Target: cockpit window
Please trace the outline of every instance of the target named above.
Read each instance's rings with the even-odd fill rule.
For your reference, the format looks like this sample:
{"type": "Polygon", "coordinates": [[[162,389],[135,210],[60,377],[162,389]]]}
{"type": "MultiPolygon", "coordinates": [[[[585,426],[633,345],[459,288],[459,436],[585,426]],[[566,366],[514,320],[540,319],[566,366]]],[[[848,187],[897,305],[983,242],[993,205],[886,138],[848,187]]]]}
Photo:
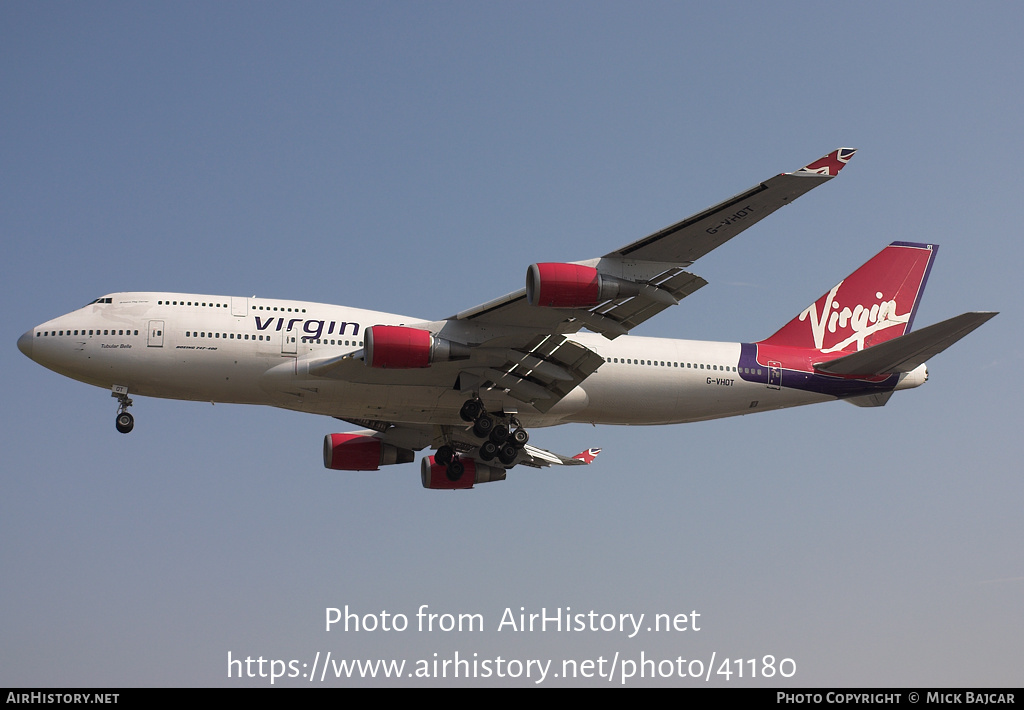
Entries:
{"type": "Polygon", "coordinates": [[[98,298],[86,305],[103,304],[108,304],[112,303],[112,297],[104,297],[102,298],[98,298]]]}

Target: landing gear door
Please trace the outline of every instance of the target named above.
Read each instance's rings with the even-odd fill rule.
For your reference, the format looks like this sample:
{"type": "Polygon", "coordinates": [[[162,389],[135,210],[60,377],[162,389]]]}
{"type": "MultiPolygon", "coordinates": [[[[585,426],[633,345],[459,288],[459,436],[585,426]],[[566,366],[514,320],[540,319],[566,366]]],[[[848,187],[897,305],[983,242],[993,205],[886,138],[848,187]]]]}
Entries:
{"type": "Polygon", "coordinates": [[[147,342],[147,347],[163,347],[164,321],[162,320],[150,320],[149,323],[147,342]]]}

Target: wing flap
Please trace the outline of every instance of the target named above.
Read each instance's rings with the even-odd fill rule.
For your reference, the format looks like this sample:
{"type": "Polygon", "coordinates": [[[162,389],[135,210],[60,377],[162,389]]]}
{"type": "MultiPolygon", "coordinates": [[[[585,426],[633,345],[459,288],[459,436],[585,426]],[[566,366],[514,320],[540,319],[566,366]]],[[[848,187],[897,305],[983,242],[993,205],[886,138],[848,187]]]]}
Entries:
{"type": "MultiPolygon", "coordinates": [[[[642,291],[638,296],[618,301],[610,301],[594,308],[591,312],[614,323],[614,328],[606,323],[600,321],[592,325],[588,322],[588,327],[610,338],[617,337],[669,307],[672,303],[662,299],[653,297],[642,291]]],[[[649,281],[651,285],[659,287],[654,293],[662,292],[670,294],[678,302],[709,283],[704,279],[680,268],[673,268],[665,271],[649,281]]]]}
{"type": "Polygon", "coordinates": [[[594,372],[604,363],[604,359],[593,351],[560,335],[541,335],[535,337],[522,348],[508,347],[489,348],[487,342],[479,349],[488,366],[464,368],[464,372],[477,377],[492,387],[507,391],[511,397],[530,404],[542,412],[548,411],[560,400],[594,372]]]}

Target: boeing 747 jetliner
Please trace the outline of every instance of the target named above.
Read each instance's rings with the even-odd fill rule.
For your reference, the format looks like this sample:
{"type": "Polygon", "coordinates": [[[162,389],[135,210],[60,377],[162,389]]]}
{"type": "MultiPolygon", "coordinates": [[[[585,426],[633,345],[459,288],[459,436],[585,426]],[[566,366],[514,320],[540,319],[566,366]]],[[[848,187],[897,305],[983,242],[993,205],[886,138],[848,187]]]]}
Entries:
{"type": "Polygon", "coordinates": [[[125,434],[133,429],[132,395],[265,405],[331,416],[361,427],[361,431],[327,434],[324,443],[324,466],[338,470],[377,470],[380,466],[411,462],[419,449],[437,450],[422,460],[420,477],[425,488],[456,489],[504,479],[512,466],[588,465],[600,451],[594,448],[570,458],[529,445],[528,429],[572,422],[631,425],[684,423],[841,399],[860,406],[883,406],[894,391],[916,387],[928,380],[925,362],[997,314],[969,312],[913,332],[911,326],[938,247],[934,244],[893,242],[765,340],[748,343],[723,343],[627,336],[630,330],[708,283],[687,270],[696,260],[791,201],[836,176],[856,151],[842,148],[794,172],[777,175],[724,202],[598,258],[570,263],[536,263],[527,268],[525,288],[437,321],[333,305],[273,299],[165,293],[113,293],[31,329],[19,338],[18,349],[36,362],[63,375],[110,390],[118,402],[116,429],[125,434]]]}

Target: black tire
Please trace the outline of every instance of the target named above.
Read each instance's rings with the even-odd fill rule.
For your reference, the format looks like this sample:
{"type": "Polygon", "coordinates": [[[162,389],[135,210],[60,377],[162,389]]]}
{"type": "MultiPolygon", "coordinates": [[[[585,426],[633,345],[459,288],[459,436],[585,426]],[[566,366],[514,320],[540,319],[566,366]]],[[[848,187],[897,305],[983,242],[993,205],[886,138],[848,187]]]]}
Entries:
{"type": "Polygon", "coordinates": [[[524,429],[518,428],[511,433],[511,443],[518,448],[524,447],[529,440],[529,433],[524,429]]]}
{"type": "Polygon", "coordinates": [[[486,441],[480,446],[479,453],[480,459],[486,462],[493,460],[499,451],[499,445],[491,441],[486,441]]]}
{"type": "Polygon", "coordinates": [[[131,432],[134,426],[134,416],[127,412],[123,412],[118,414],[115,420],[115,426],[118,432],[125,434],[131,432]]]}
{"type": "Polygon", "coordinates": [[[490,441],[500,445],[508,439],[509,435],[509,427],[505,424],[498,421],[493,427],[489,435],[490,441]]]}
{"type": "Polygon", "coordinates": [[[511,444],[505,444],[499,449],[498,456],[500,462],[505,465],[512,465],[517,458],[519,450],[511,444]]]}
{"type": "Polygon", "coordinates": [[[460,411],[460,416],[463,421],[469,422],[477,420],[484,411],[480,402],[476,400],[467,400],[463,405],[460,411]]]}
{"type": "Polygon", "coordinates": [[[459,459],[455,459],[446,466],[446,476],[449,481],[455,482],[461,479],[465,470],[464,466],[459,459]]]}
{"type": "Polygon", "coordinates": [[[494,427],[494,420],[490,417],[485,415],[479,418],[473,426],[473,430],[475,435],[480,438],[487,438],[494,427]]]}
{"type": "Polygon", "coordinates": [[[441,465],[446,466],[451,463],[455,456],[455,450],[450,446],[444,445],[439,447],[435,455],[435,462],[441,465]]]}

